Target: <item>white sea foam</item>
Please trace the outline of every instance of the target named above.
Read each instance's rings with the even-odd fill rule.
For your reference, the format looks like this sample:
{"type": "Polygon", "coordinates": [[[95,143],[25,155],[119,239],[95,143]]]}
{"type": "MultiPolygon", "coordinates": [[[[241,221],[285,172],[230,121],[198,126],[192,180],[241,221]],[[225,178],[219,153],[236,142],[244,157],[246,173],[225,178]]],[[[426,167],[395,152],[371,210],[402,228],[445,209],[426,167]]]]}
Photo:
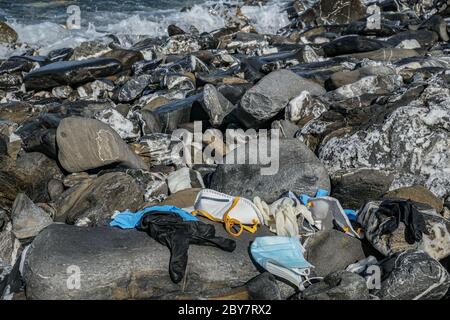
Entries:
{"type": "MultiPolygon", "coordinates": [[[[229,9],[222,2],[210,1],[204,4],[192,6],[190,10],[182,11],[178,9],[141,10],[131,11],[127,13],[110,11],[94,12],[81,11],[82,26],[81,30],[69,30],[62,25],[48,19],[48,21],[34,24],[30,24],[9,19],[8,23],[16,30],[19,36],[19,41],[39,50],[39,53],[45,55],[51,50],[64,47],[74,47],[85,41],[97,39],[107,34],[114,34],[119,38],[124,46],[128,46],[144,36],[162,36],[167,34],[167,27],[171,24],[175,24],[184,29],[188,29],[192,24],[201,32],[209,32],[226,26],[225,12],[229,9]],[[214,9],[210,9],[213,3],[214,9]]],[[[258,31],[262,33],[276,33],[279,29],[288,24],[287,14],[282,11],[284,1],[274,1],[264,6],[243,6],[242,11],[252,22],[258,31]]],[[[11,49],[0,48],[0,59],[11,55],[11,49]]],[[[237,1],[227,1],[227,3],[237,3],[237,1]]]]}

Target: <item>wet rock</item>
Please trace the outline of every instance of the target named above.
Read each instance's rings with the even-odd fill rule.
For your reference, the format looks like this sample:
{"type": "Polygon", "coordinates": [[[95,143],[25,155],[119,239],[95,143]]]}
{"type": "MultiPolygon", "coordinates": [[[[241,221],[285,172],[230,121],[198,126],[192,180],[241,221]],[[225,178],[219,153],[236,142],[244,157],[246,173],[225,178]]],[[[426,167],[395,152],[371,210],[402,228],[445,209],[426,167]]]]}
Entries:
{"type": "Polygon", "coordinates": [[[383,300],[439,300],[445,295],[450,286],[450,276],[443,266],[424,252],[420,251],[409,250],[396,254],[384,261],[381,265],[383,273],[381,285],[381,289],[373,291],[373,294],[383,300]]]}
{"type": "Polygon", "coordinates": [[[367,200],[379,198],[388,191],[394,178],[393,173],[381,170],[366,168],[368,169],[361,169],[345,171],[339,171],[331,176],[332,192],[332,196],[338,199],[343,207],[346,208],[359,209],[367,200]]]}
{"type": "Polygon", "coordinates": [[[307,240],[305,247],[306,251],[304,258],[314,266],[313,272],[320,277],[324,277],[330,273],[343,270],[349,265],[365,258],[364,245],[359,239],[352,237],[340,231],[331,229],[322,231],[316,233],[307,240]]]}
{"type": "Polygon", "coordinates": [[[246,286],[250,299],[257,300],[282,300],[282,297],[280,289],[274,276],[267,272],[265,272],[247,282],[246,286]]]}
{"type": "Polygon", "coordinates": [[[18,37],[18,36],[15,30],[10,27],[9,25],[4,22],[0,21],[0,43],[14,43],[17,41],[18,37]]]}
{"type": "Polygon", "coordinates": [[[96,58],[79,61],[63,61],[52,63],[32,71],[26,75],[24,79],[27,90],[40,90],[47,89],[63,85],[76,85],[88,82],[100,78],[109,76],[114,74],[121,70],[121,65],[118,60],[109,58],[96,58]]]}
{"type": "Polygon", "coordinates": [[[29,72],[33,66],[33,63],[25,59],[21,59],[20,57],[12,57],[7,60],[1,61],[0,64],[0,74],[8,73],[10,74],[16,72],[29,72]]]}
{"type": "Polygon", "coordinates": [[[57,131],[57,142],[59,150],[58,157],[61,164],[67,172],[79,172],[104,166],[114,164],[132,168],[143,168],[145,167],[141,160],[135,155],[123,141],[118,133],[109,126],[95,119],[86,119],[78,117],[70,117],[61,121],[57,131]]]}
{"type": "Polygon", "coordinates": [[[395,253],[411,249],[416,249],[424,251],[433,258],[439,260],[443,259],[450,255],[450,221],[441,216],[430,206],[418,203],[414,203],[416,207],[425,220],[426,233],[422,234],[421,240],[411,244],[406,241],[405,236],[405,226],[402,222],[397,229],[390,233],[382,235],[380,226],[390,218],[387,215],[377,212],[377,210],[382,201],[369,201],[360,211],[358,215],[358,222],[363,227],[366,239],[372,244],[372,246],[385,256],[389,256],[395,253]]]}
{"type": "Polygon", "coordinates": [[[61,117],[55,114],[43,113],[37,117],[27,120],[14,132],[19,136],[22,141],[22,146],[25,151],[30,152],[40,152],[46,155],[52,159],[57,159],[56,133],[56,129],[59,124],[61,117]]]}
{"type": "Polygon", "coordinates": [[[320,98],[312,95],[307,91],[303,91],[300,95],[291,100],[285,110],[285,119],[295,123],[299,122],[304,125],[309,120],[318,118],[323,113],[329,109],[327,103],[320,98]]]}
{"type": "Polygon", "coordinates": [[[114,101],[123,102],[130,102],[134,100],[140,96],[144,90],[149,84],[152,76],[146,75],[142,75],[133,78],[128,81],[114,93],[114,98],[113,96],[114,101]]]}
{"type": "Polygon", "coordinates": [[[350,71],[343,71],[334,73],[326,83],[328,90],[334,90],[340,87],[351,84],[358,81],[367,76],[382,75],[386,76],[395,74],[395,70],[391,67],[391,68],[384,66],[366,66],[368,67],[363,67],[356,70],[350,71]]]}
{"type": "Polygon", "coordinates": [[[420,27],[423,28],[436,32],[439,36],[439,40],[444,41],[449,41],[450,39],[447,30],[447,26],[445,21],[442,16],[434,15],[423,23],[422,23],[420,27]]]}
{"type": "Polygon", "coordinates": [[[20,153],[15,161],[8,157],[0,157],[0,188],[0,207],[9,211],[18,193],[23,192],[35,202],[46,202],[50,200],[47,192],[47,185],[50,180],[54,178],[59,178],[63,175],[57,164],[43,154],[35,152],[29,153],[20,153]]]}
{"type": "Polygon", "coordinates": [[[328,24],[346,24],[350,22],[358,20],[366,16],[366,10],[362,1],[358,0],[345,0],[336,2],[327,0],[322,0],[312,3],[308,1],[301,0],[297,0],[292,3],[292,5],[288,11],[291,18],[297,18],[302,21],[307,25],[318,23],[319,25],[328,24]]]}
{"type": "Polygon", "coordinates": [[[167,133],[171,132],[177,128],[179,124],[186,123],[190,122],[192,117],[197,114],[196,120],[207,120],[207,115],[199,105],[197,106],[193,104],[201,100],[203,94],[197,94],[181,100],[175,101],[170,103],[159,107],[154,110],[154,114],[158,116],[162,127],[162,132],[167,133]]]}
{"type": "Polygon", "coordinates": [[[86,180],[65,191],[55,202],[55,207],[57,212],[56,221],[64,221],[70,224],[75,224],[79,226],[90,226],[107,225],[109,220],[116,210],[123,211],[127,209],[136,210],[142,205],[144,198],[144,194],[142,190],[132,177],[127,174],[119,172],[116,173],[112,172],[99,176],[98,178],[86,180]]]}
{"type": "MultiPolygon", "coordinates": [[[[212,178],[210,188],[228,194],[252,199],[257,196],[269,203],[275,202],[281,194],[287,191],[292,191],[298,194],[306,193],[312,195],[317,191],[317,188],[330,189],[328,174],[316,157],[302,142],[292,139],[283,139],[279,141],[279,166],[277,171],[274,165],[273,172],[269,168],[270,164],[264,163],[260,160],[259,164],[249,164],[249,159],[248,154],[253,152],[251,150],[247,152],[245,145],[230,153],[234,157],[235,153],[245,155],[247,160],[238,157],[242,164],[220,164],[217,169],[212,178]],[[262,171],[267,175],[261,174],[261,168],[267,168],[267,172],[262,171]]],[[[272,159],[272,165],[275,164],[275,159],[272,159]]]]}
{"type": "Polygon", "coordinates": [[[77,90],[78,96],[84,100],[91,100],[95,101],[103,99],[108,99],[112,97],[114,89],[114,82],[102,79],[100,80],[96,80],[83,85],[78,87],[77,90]]]}
{"type": "Polygon", "coordinates": [[[185,74],[174,73],[170,73],[165,75],[162,81],[162,86],[165,87],[170,90],[174,90],[186,92],[190,92],[196,89],[196,83],[195,85],[196,80],[194,75],[189,73],[185,74]]]}
{"type": "Polygon", "coordinates": [[[19,74],[12,74],[2,73],[4,74],[0,74],[0,89],[12,91],[20,89],[21,86],[23,81],[22,76],[19,74]]]}
{"type": "Polygon", "coordinates": [[[167,134],[159,133],[152,134],[148,134],[142,137],[139,142],[144,148],[143,153],[147,155],[150,159],[153,166],[161,165],[182,164],[182,159],[180,155],[176,155],[173,149],[180,141],[173,140],[171,135],[167,134]]]}
{"type": "Polygon", "coordinates": [[[418,52],[412,49],[394,48],[383,48],[378,50],[367,52],[357,53],[353,53],[346,56],[350,58],[363,59],[368,59],[376,61],[389,62],[395,61],[400,59],[414,57],[419,56],[418,52]]]}
{"type": "Polygon", "coordinates": [[[141,117],[143,122],[142,126],[142,130],[144,135],[154,133],[159,133],[162,131],[161,126],[159,119],[152,111],[143,109],[145,110],[140,110],[141,117]]]}
{"type": "Polygon", "coordinates": [[[450,156],[447,152],[448,130],[439,128],[445,128],[449,126],[448,118],[440,115],[448,114],[448,103],[449,89],[441,87],[435,84],[430,84],[417,98],[403,106],[399,107],[385,117],[380,124],[339,137],[331,138],[320,147],[319,157],[331,173],[344,169],[349,169],[370,167],[388,170],[394,172],[395,177],[391,188],[395,188],[417,184],[423,185],[437,196],[445,198],[449,191],[450,178],[442,166],[450,156]],[[347,156],[351,154],[356,156],[347,156]]]}
{"type": "Polygon", "coordinates": [[[19,193],[14,202],[11,213],[12,223],[12,231],[17,239],[23,240],[34,237],[42,230],[54,222],[52,218],[43,210],[37,206],[23,193],[19,193]]]}
{"type": "Polygon", "coordinates": [[[409,200],[413,200],[413,201],[426,204],[434,208],[438,214],[443,211],[443,201],[437,197],[427,189],[425,187],[416,185],[417,186],[405,187],[401,188],[390,191],[384,194],[382,198],[399,198],[409,200]]]}
{"type": "Polygon", "coordinates": [[[55,200],[64,192],[64,185],[61,180],[53,179],[52,179],[48,182],[47,187],[48,192],[50,199],[50,200],[54,201],[55,200]]]}
{"type": "Polygon", "coordinates": [[[53,62],[60,61],[65,61],[69,60],[72,56],[74,52],[74,49],[70,48],[62,48],[60,49],[55,49],[48,53],[47,58],[48,60],[53,62]]]}
{"type": "Polygon", "coordinates": [[[59,86],[61,87],[56,87],[52,89],[52,95],[58,98],[65,99],[69,98],[73,92],[73,89],[69,86],[59,86]]]}
{"type": "Polygon", "coordinates": [[[222,125],[224,121],[236,107],[229,101],[212,85],[205,85],[203,93],[203,100],[202,106],[206,112],[209,116],[209,120],[212,125],[216,127],[222,125]]]}
{"type": "Polygon", "coordinates": [[[277,130],[279,130],[281,138],[294,139],[297,133],[300,129],[300,127],[290,121],[286,120],[278,120],[280,121],[276,121],[272,122],[271,128],[277,130]]]}
{"type": "Polygon", "coordinates": [[[419,43],[419,47],[427,48],[431,46],[436,43],[439,39],[439,35],[434,31],[422,30],[416,31],[407,31],[399,33],[391,37],[385,41],[394,46],[399,47],[403,42],[413,40],[419,43]]]}
{"type": "Polygon", "coordinates": [[[325,277],[323,281],[310,285],[303,293],[303,299],[308,300],[369,300],[369,291],[367,287],[365,279],[357,274],[345,271],[339,271],[330,274],[325,277]]]}
{"type": "Polygon", "coordinates": [[[20,124],[26,120],[34,115],[39,113],[39,108],[35,108],[31,104],[24,102],[20,102],[18,101],[16,102],[0,103],[0,119],[14,122],[20,124]]]}
{"type": "Polygon", "coordinates": [[[238,112],[239,120],[244,123],[247,127],[253,127],[264,123],[276,116],[279,112],[285,108],[291,99],[306,91],[314,95],[320,95],[325,93],[325,90],[319,85],[308,80],[301,78],[294,73],[288,70],[280,70],[271,73],[265,77],[255,86],[246,92],[242,98],[238,112]]]}
{"type": "Polygon", "coordinates": [[[170,37],[172,36],[185,34],[186,32],[179,27],[175,25],[171,24],[168,28],[168,34],[170,37]]]}
{"type": "Polygon", "coordinates": [[[125,117],[115,109],[109,108],[99,112],[95,114],[95,118],[100,121],[108,125],[117,132],[122,139],[130,141],[131,140],[137,140],[140,136],[140,129],[137,123],[135,123],[125,117]]]}
{"type": "Polygon", "coordinates": [[[13,232],[11,231],[12,227],[10,222],[8,222],[5,227],[0,233],[0,263],[9,266],[13,266],[17,258],[18,250],[20,247],[20,243],[15,237],[13,232]]]}
{"type": "MultiPolygon", "coordinates": [[[[176,285],[169,278],[168,267],[170,254],[168,249],[151,238],[145,233],[134,230],[122,230],[110,228],[81,228],[65,225],[53,225],[48,228],[35,239],[27,254],[24,267],[24,277],[27,284],[27,299],[104,299],[138,299],[155,298],[171,292],[182,291],[200,294],[205,290],[243,286],[249,279],[259,274],[248,255],[248,245],[255,235],[245,234],[241,235],[234,252],[230,253],[210,247],[192,245],[189,250],[189,258],[185,281],[176,285]],[[80,290],[70,290],[67,286],[67,268],[71,265],[77,265],[82,270],[80,290]]],[[[216,231],[218,235],[228,237],[222,227],[218,227],[216,231]]],[[[265,235],[260,230],[255,236],[265,235]]]]}
{"type": "Polygon", "coordinates": [[[134,64],[140,61],[144,60],[144,58],[143,54],[139,51],[116,48],[102,55],[102,57],[115,59],[119,61],[120,61],[121,65],[124,70],[128,70],[131,69],[134,64]]]}
{"type": "Polygon", "coordinates": [[[84,42],[83,42],[73,50],[73,53],[70,59],[71,60],[81,60],[98,57],[110,51],[111,50],[107,44],[101,42],[95,41],[86,41],[84,42]]]}
{"type": "Polygon", "coordinates": [[[358,36],[351,35],[339,38],[324,45],[323,49],[327,57],[333,57],[341,55],[373,51],[389,47],[389,45],[384,42],[374,39],[358,36]]]}

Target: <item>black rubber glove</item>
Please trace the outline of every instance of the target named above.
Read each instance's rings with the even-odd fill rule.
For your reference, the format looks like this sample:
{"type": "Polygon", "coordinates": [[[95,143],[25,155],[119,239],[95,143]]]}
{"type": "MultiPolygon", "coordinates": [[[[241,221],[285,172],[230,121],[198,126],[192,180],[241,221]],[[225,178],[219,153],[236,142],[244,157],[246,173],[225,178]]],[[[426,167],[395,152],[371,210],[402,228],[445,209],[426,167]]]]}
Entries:
{"type": "Polygon", "coordinates": [[[176,214],[163,212],[155,212],[144,215],[140,223],[139,229],[144,230],[155,240],[169,248],[171,255],[169,265],[169,273],[171,278],[174,283],[180,282],[184,277],[188,259],[188,250],[190,244],[216,246],[223,250],[231,252],[235,249],[236,245],[235,241],[233,240],[215,236],[215,229],[213,225],[207,224],[200,221],[184,221],[181,217],[176,214]]]}
{"type": "Polygon", "coordinates": [[[428,234],[425,221],[423,216],[417,209],[413,201],[407,200],[385,200],[380,205],[376,214],[381,214],[391,218],[383,223],[380,227],[382,235],[391,233],[397,229],[401,221],[406,225],[405,233],[405,239],[408,244],[413,244],[422,240],[423,234],[428,234]]]}

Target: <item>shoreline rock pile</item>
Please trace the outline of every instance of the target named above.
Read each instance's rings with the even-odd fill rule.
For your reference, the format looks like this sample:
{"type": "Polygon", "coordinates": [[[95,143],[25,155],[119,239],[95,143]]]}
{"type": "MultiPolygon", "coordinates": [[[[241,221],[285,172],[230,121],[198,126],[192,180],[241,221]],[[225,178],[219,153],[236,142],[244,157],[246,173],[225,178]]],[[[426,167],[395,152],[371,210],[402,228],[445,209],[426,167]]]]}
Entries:
{"type": "MultiPolygon", "coordinates": [[[[227,27],[203,34],[193,26],[187,31],[172,24],[166,37],[144,39],[125,49],[116,37],[107,37],[72,48],[57,49],[42,57],[32,51],[0,61],[0,296],[4,299],[153,299],[189,296],[194,299],[220,297],[240,287],[247,298],[270,299],[436,299],[449,298],[450,206],[450,4],[440,0],[428,1],[294,0],[285,8],[291,22],[276,34],[259,34],[238,8],[232,8],[227,27]],[[364,240],[352,237],[338,229],[316,230],[303,241],[306,259],[316,267],[315,274],[321,278],[302,291],[262,272],[250,257],[248,248],[255,237],[275,235],[262,225],[255,234],[244,233],[236,240],[236,250],[230,254],[213,247],[191,246],[185,280],[175,285],[167,273],[170,256],[168,249],[142,232],[108,227],[116,211],[134,211],[154,205],[174,205],[180,208],[192,208],[199,190],[206,188],[252,200],[257,196],[270,205],[290,191],[296,196],[303,194],[313,197],[318,189],[325,189],[346,208],[358,210],[358,223],[365,233],[364,240]],[[241,149],[265,130],[280,129],[279,170],[273,175],[260,175],[260,168],[268,163],[230,164],[214,161],[186,164],[176,150],[178,128],[192,134],[197,123],[202,123],[202,140],[192,146],[192,154],[214,148],[216,160],[241,149]],[[397,217],[397,230],[385,233],[385,225],[393,221],[379,210],[384,199],[406,199],[414,202],[414,218],[423,221],[423,237],[412,243],[405,237],[408,218],[397,217]],[[381,273],[379,287],[368,287],[368,274],[351,272],[347,267],[374,255],[381,273]],[[239,148],[232,149],[224,137],[227,129],[240,129],[247,134],[237,137],[239,148]],[[81,287],[76,287],[69,266],[81,269],[81,287]]],[[[0,21],[0,43],[17,43],[17,33],[9,26],[0,21]]],[[[221,224],[201,219],[215,225],[218,235],[229,237],[221,224]]]]}

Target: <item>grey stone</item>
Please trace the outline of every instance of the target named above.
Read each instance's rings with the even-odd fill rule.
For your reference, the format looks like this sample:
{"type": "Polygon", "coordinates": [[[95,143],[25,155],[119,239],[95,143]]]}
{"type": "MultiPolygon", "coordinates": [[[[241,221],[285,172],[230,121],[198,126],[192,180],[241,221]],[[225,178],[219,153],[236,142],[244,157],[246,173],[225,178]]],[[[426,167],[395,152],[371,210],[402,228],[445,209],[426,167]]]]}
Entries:
{"type": "Polygon", "coordinates": [[[158,116],[162,127],[162,132],[167,133],[171,132],[177,128],[179,124],[190,122],[191,116],[192,111],[194,102],[198,101],[202,98],[202,94],[197,94],[192,96],[185,99],[175,101],[165,105],[159,107],[154,110],[154,114],[158,116]]]}
{"type": "Polygon", "coordinates": [[[123,49],[119,48],[116,48],[102,55],[102,57],[111,58],[118,60],[121,64],[124,70],[132,69],[131,68],[134,64],[145,59],[143,55],[140,51],[134,50],[123,49]]]}
{"type": "Polygon", "coordinates": [[[62,166],[69,172],[79,172],[112,164],[119,164],[126,167],[139,169],[145,167],[144,163],[140,159],[124,142],[116,131],[109,126],[95,119],[88,119],[77,117],[70,117],[62,120],[57,130],[57,142],[59,150],[58,158],[62,166]]]}
{"type": "Polygon", "coordinates": [[[435,209],[437,213],[441,213],[443,209],[443,201],[437,197],[426,188],[425,187],[416,185],[417,186],[405,187],[389,191],[384,194],[382,198],[398,198],[402,199],[411,200],[429,205],[435,209]]]}
{"type": "Polygon", "coordinates": [[[307,261],[311,263],[315,268],[311,270],[320,277],[324,277],[330,273],[343,270],[349,265],[365,258],[364,247],[363,243],[358,239],[350,236],[340,231],[331,229],[317,232],[307,240],[305,246],[306,252],[304,256],[307,261]]]}
{"type": "Polygon", "coordinates": [[[149,84],[151,80],[151,75],[143,75],[137,76],[129,80],[122,86],[116,90],[113,97],[114,101],[123,102],[130,102],[138,98],[149,84]]]}
{"type": "Polygon", "coordinates": [[[140,128],[137,121],[133,121],[128,118],[115,109],[109,108],[98,112],[95,114],[95,118],[100,121],[108,125],[118,133],[121,138],[127,141],[132,141],[138,139],[140,136],[140,128]]]}
{"type": "Polygon", "coordinates": [[[77,85],[115,74],[121,70],[121,65],[119,61],[111,58],[97,58],[78,61],[61,61],[52,63],[32,71],[26,75],[24,79],[27,90],[40,90],[47,89],[63,85],[77,85]]]}
{"type": "Polygon", "coordinates": [[[248,154],[256,151],[245,151],[249,149],[244,145],[227,155],[233,157],[237,154],[245,155],[247,161],[240,159],[238,163],[248,163],[246,164],[220,164],[213,176],[211,181],[210,188],[228,194],[252,199],[257,195],[266,202],[271,203],[278,199],[280,195],[287,191],[292,191],[298,194],[307,194],[314,195],[318,188],[330,190],[330,185],[328,173],[313,153],[301,141],[294,139],[281,139],[279,142],[279,154],[274,155],[279,157],[279,168],[275,173],[267,171],[266,175],[262,175],[261,168],[268,168],[270,165],[262,164],[249,164],[248,159],[248,154]]]}
{"type": "Polygon", "coordinates": [[[427,254],[421,251],[408,250],[394,255],[382,262],[381,266],[383,271],[381,289],[375,291],[372,293],[383,300],[438,300],[445,296],[450,286],[450,276],[443,266],[436,260],[432,258],[427,254]]]}
{"type": "Polygon", "coordinates": [[[407,31],[399,33],[393,36],[385,41],[389,43],[393,46],[400,46],[403,41],[414,40],[418,42],[421,47],[426,48],[430,47],[438,41],[439,37],[437,33],[433,31],[423,30],[419,30],[417,31],[407,31]]]}
{"type": "MultiPolygon", "coordinates": [[[[254,237],[269,234],[261,230],[255,235],[243,233],[238,240],[236,249],[231,254],[214,247],[190,245],[188,264],[184,280],[178,284],[174,284],[170,279],[168,271],[170,253],[166,247],[156,242],[145,233],[134,230],[122,230],[102,227],[94,228],[82,228],[66,225],[54,224],[41,233],[32,244],[25,259],[24,276],[27,288],[26,293],[28,299],[142,299],[155,298],[166,294],[187,292],[200,294],[206,290],[242,286],[249,280],[259,274],[249,257],[248,250],[250,242],[254,237]],[[81,273],[79,290],[72,290],[67,287],[68,274],[66,269],[72,265],[79,266],[81,273]]],[[[217,236],[227,236],[223,226],[217,225],[217,236]]]]}
{"type": "Polygon", "coordinates": [[[274,276],[267,272],[265,272],[247,282],[246,286],[250,299],[257,300],[281,300],[282,298],[280,289],[274,276]]]}
{"type": "Polygon", "coordinates": [[[215,86],[208,84],[204,86],[202,106],[208,115],[210,123],[215,127],[222,125],[225,119],[236,107],[229,101],[217,90],[215,86]]]}
{"type": "Polygon", "coordinates": [[[345,171],[339,171],[331,176],[332,192],[332,196],[338,199],[344,208],[359,209],[366,201],[379,198],[388,191],[394,178],[393,173],[383,170],[364,168],[366,169],[360,169],[345,171]]]}
{"type": "MultiPolygon", "coordinates": [[[[362,128],[351,133],[329,139],[320,146],[319,157],[332,175],[339,170],[357,169],[369,167],[393,172],[395,177],[390,189],[414,185],[423,185],[435,195],[440,198],[445,198],[449,195],[450,185],[450,174],[445,169],[450,157],[450,136],[449,132],[450,122],[448,117],[450,102],[450,90],[439,83],[433,82],[412,101],[398,107],[381,119],[381,123],[362,128]]],[[[396,104],[401,103],[396,95],[396,104]]]]}
{"type": "Polygon", "coordinates": [[[9,211],[18,193],[23,192],[35,202],[46,202],[50,200],[47,190],[47,185],[50,180],[54,178],[58,179],[62,177],[62,173],[56,162],[51,160],[43,154],[35,152],[29,153],[20,153],[15,161],[8,157],[0,156],[0,207],[9,211]]]}
{"type": "Polygon", "coordinates": [[[330,42],[324,45],[323,49],[327,57],[333,57],[348,54],[360,53],[365,52],[373,51],[389,47],[390,46],[388,43],[378,40],[364,37],[360,36],[351,35],[349,36],[344,36],[330,42]]]}
{"type": "Polygon", "coordinates": [[[153,112],[149,110],[144,109],[139,112],[141,116],[141,118],[143,122],[142,127],[143,135],[155,133],[159,133],[162,131],[161,126],[159,119],[153,112]]]}
{"type": "Polygon", "coordinates": [[[144,198],[144,192],[133,178],[129,174],[118,172],[110,172],[93,179],[88,179],[65,191],[55,202],[54,206],[57,212],[56,221],[64,221],[70,224],[76,224],[80,226],[91,226],[106,225],[109,220],[116,210],[123,211],[128,209],[132,210],[136,210],[143,204],[144,198]]]}
{"type": "Polygon", "coordinates": [[[0,43],[14,43],[17,41],[18,37],[18,36],[15,30],[9,26],[9,25],[2,21],[0,21],[0,43]]]}
{"type": "Polygon", "coordinates": [[[323,281],[310,285],[303,293],[303,299],[308,300],[369,300],[369,291],[364,278],[354,273],[343,271],[339,271],[330,274],[325,277],[323,281]]]}
{"type": "Polygon", "coordinates": [[[239,120],[243,122],[247,127],[252,127],[263,124],[275,116],[286,107],[290,100],[304,91],[308,91],[311,95],[320,95],[325,93],[325,89],[319,85],[309,80],[303,78],[288,70],[280,70],[271,73],[263,78],[259,83],[246,92],[242,98],[238,112],[239,120]]]}
{"type": "Polygon", "coordinates": [[[43,229],[54,222],[52,219],[46,212],[36,205],[23,193],[19,193],[15,200],[11,211],[12,225],[12,231],[17,239],[23,240],[34,237],[43,229]]]}

